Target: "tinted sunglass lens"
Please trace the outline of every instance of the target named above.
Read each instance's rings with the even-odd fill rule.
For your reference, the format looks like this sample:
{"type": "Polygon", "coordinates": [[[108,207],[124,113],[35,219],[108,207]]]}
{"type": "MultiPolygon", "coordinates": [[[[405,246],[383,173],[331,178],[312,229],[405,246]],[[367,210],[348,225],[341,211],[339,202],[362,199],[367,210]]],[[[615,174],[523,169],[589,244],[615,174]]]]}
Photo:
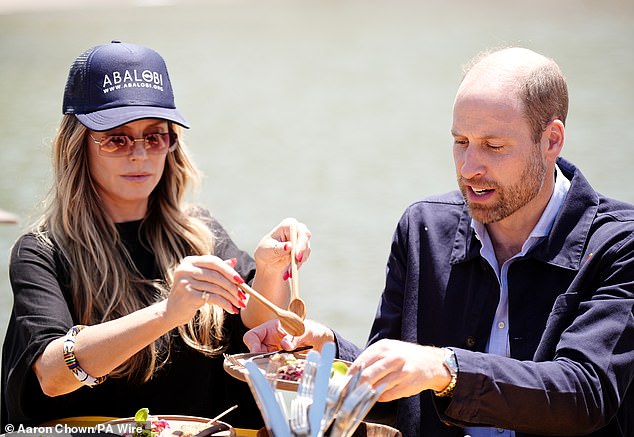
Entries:
{"type": "Polygon", "coordinates": [[[155,133],[157,134],[150,134],[146,136],[145,137],[145,141],[148,146],[153,149],[158,149],[162,147],[163,143],[163,141],[161,137],[161,134],[155,133]]]}
{"type": "Polygon", "coordinates": [[[101,141],[100,148],[104,151],[108,153],[117,154],[126,153],[129,148],[129,138],[125,136],[108,136],[101,141]]]}
{"type": "Polygon", "coordinates": [[[159,152],[163,151],[169,147],[170,135],[169,133],[158,133],[154,134],[146,135],[145,140],[149,151],[159,152]]]}

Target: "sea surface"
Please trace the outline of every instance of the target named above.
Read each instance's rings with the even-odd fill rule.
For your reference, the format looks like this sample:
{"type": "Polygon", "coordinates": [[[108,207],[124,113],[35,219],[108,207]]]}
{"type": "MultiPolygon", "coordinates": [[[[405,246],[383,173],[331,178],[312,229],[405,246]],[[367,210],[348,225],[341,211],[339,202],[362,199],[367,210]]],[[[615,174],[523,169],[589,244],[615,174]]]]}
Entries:
{"type": "Polygon", "coordinates": [[[627,0],[537,0],[526,2],[456,0],[444,2],[397,0],[286,0],[88,1],[78,6],[61,2],[22,12],[0,12],[0,208],[19,214],[20,223],[0,225],[0,334],[3,338],[12,302],[7,263],[11,245],[39,213],[38,207],[51,182],[49,144],[61,117],[61,101],[68,68],[76,56],[89,47],[116,39],[155,47],[166,59],[176,96],[176,103],[192,125],[184,140],[206,178],[191,199],[209,207],[244,250],[252,251],[262,236],[284,217],[295,216],[312,230],[312,255],[300,272],[301,293],[307,304],[309,317],[324,322],[360,345],[364,345],[383,286],[386,260],[394,227],[407,205],[426,195],[452,190],[456,185],[452,162],[450,129],[454,94],[461,77],[461,66],[480,50],[511,45],[526,46],[556,59],[567,77],[570,91],[570,109],[563,155],[577,164],[597,189],[607,195],[634,203],[634,128],[634,2],[627,0]]]}

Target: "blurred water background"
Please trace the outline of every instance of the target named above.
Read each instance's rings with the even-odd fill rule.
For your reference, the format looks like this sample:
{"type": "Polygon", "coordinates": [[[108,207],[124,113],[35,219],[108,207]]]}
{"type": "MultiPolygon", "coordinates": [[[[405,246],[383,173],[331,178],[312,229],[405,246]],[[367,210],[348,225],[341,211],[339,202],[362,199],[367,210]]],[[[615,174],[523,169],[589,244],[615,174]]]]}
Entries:
{"type": "Polygon", "coordinates": [[[451,108],[463,64],[481,49],[520,44],[557,59],[568,79],[571,101],[564,155],[577,164],[595,186],[606,195],[634,202],[632,183],[634,129],[634,3],[629,0],[535,0],[528,2],[454,0],[445,2],[397,0],[277,0],[65,1],[27,0],[0,0],[0,207],[20,215],[20,223],[0,225],[0,334],[3,338],[12,300],[7,271],[9,248],[37,214],[37,208],[50,184],[49,144],[61,117],[61,99],[68,69],[74,58],[88,47],[116,39],[151,46],[165,57],[175,90],[177,105],[193,126],[185,139],[205,178],[197,199],[213,211],[241,247],[252,252],[260,237],[285,216],[295,216],[309,225],[313,233],[311,259],[300,272],[301,289],[311,317],[324,322],[359,344],[364,344],[384,281],[384,268],[394,227],[406,205],[424,196],[455,188],[451,151],[451,108]]]}

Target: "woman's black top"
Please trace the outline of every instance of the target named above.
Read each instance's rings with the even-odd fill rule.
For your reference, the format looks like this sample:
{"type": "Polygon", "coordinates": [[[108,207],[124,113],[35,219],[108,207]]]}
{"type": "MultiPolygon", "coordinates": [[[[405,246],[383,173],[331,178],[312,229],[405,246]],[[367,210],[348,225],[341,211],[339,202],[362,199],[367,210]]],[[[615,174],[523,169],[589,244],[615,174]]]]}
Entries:
{"type": "MultiPolygon", "coordinates": [[[[132,417],[139,408],[147,407],[152,415],[185,415],[213,417],[236,403],[240,407],[222,419],[236,427],[257,429],[263,425],[262,419],[247,384],[232,377],[222,369],[223,357],[209,358],[184,344],[177,331],[172,330],[173,339],[169,362],[157,371],[149,381],[144,383],[131,383],[124,379],[110,378],[100,385],[91,388],[86,386],[62,396],[48,397],[42,391],[32,368],[34,362],[50,341],[65,335],[69,328],[78,323],[71,317],[73,305],[68,285],[68,266],[64,265],[56,248],[45,247],[30,233],[19,238],[12,250],[10,268],[10,279],[14,295],[14,301],[2,352],[2,430],[8,424],[36,425],[50,420],[78,416],[132,417]]],[[[139,222],[117,223],[117,228],[137,267],[146,279],[158,279],[155,258],[140,242],[138,236],[139,222]]],[[[214,254],[223,259],[238,258],[236,269],[246,281],[251,281],[255,273],[255,263],[249,255],[237,247],[219,223],[211,218],[210,223],[215,236],[214,254]]],[[[224,327],[228,344],[226,353],[247,352],[241,336],[246,332],[239,315],[227,315],[224,327]]]]}

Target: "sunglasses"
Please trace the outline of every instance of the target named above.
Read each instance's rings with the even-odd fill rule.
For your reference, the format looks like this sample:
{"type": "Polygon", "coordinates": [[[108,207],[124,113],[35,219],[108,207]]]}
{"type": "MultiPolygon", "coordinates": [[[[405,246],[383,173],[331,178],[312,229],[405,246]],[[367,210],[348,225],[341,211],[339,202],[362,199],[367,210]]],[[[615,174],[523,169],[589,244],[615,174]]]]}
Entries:
{"type": "Polygon", "coordinates": [[[101,155],[114,157],[127,156],[133,153],[136,142],[142,142],[147,153],[152,154],[165,154],[174,150],[178,145],[178,139],[177,134],[172,132],[163,133],[158,133],[146,134],[143,138],[136,138],[126,135],[107,135],[98,140],[91,135],[89,135],[94,142],[99,145],[99,150],[101,155]]]}

